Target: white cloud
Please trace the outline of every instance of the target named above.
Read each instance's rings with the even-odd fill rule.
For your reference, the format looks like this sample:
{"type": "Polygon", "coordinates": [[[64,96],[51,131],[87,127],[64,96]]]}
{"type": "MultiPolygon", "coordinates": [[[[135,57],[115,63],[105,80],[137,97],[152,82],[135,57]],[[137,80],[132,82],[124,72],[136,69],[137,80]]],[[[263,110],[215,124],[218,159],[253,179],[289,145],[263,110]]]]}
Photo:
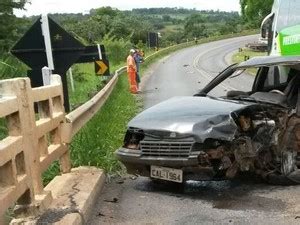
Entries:
{"type": "Polygon", "coordinates": [[[173,0],[122,0],[83,0],[85,1],[79,0],[31,0],[31,4],[26,4],[26,11],[22,10],[16,10],[15,14],[19,16],[25,15],[29,16],[32,15],[36,15],[48,13],[88,13],[90,9],[105,6],[109,6],[123,10],[126,10],[134,8],[142,8],[165,7],[176,7],[191,8],[195,8],[199,10],[205,10],[209,9],[225,11],[240,11],[239,0],[173,0]]]}

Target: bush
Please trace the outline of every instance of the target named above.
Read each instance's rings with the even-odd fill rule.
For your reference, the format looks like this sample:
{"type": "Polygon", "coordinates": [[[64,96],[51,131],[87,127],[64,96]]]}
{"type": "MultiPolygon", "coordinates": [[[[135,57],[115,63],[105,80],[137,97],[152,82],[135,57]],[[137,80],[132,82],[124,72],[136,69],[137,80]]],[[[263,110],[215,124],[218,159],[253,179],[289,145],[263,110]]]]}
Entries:
{"type": "Polygon", "coordinates": [[[106,49],[107,55],[111,65],[118,65],[125,62],[127,56],[130,49],[131,47],[132,49],[132,43],[128,40],[122,39],[124,38],[119,39],[114,38],[116,37],[110,37],[109,35],[105,35],[105,36],[101,42],[102,43],[104,44],[106,49]]]}

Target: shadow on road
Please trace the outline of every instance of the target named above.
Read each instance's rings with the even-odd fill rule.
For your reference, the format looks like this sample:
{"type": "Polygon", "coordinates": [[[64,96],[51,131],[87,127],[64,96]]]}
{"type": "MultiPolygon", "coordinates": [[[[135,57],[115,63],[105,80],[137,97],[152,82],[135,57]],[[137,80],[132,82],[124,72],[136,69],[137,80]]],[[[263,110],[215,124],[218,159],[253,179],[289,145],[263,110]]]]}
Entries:
{"type": "Polygon", "coordinates": [[[254,177],[245,176],[235,180],[209,181],[187,181],[185,184],[167,183],[162,182],[158,183],[146,178],[142,178],[138,179],[134,187],[137,190],[143,192],[149,192],[172,196],[182,199],[189,199],[193,201],[205,201],[212,204],[213,208],[235,210],[248,210],[271,211],[279,211],[283,210],[287,207],[286,202],[279,199],[263,196],[273,191],[281,191],[288,187],[280,186],[272,186],[265,183],[254,177]]]}

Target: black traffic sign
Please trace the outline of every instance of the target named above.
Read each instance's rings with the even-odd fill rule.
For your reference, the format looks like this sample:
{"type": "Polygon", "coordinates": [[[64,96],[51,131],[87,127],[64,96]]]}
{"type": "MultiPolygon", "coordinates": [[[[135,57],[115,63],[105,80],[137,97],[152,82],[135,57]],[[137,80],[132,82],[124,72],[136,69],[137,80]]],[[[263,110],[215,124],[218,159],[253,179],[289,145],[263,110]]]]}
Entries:
{"type": "MultiPolygon", "coordinates": [[[[51,49],[47,52],[46,41],[43,34],[42,25],[42,17],[39,17],[37,20],[11,50],[11,53],[32,69],[27,72],[28,78],[29,76],[33,87],[43,86],[43,81],[41,69],[45,66],[48,66],[49,52],[50,51],[53,57],[54,73],[59,74],[62,78],[64,94],[64,99],[65,109],[68,113],[70,111],[67,80],[66,75],[67,70],[75,63],[93,62],[99,60],[100,56],[99,52],[101,52],[102,61],[107,61],[106,65],[108,66],[108,61],[106,57],[104,45],[94,46],[85,46],[66,31],[53,20],[49,16],[47,25],[49,28],[51,49]]],[[[109,73],[108,69],[104,72],[109,73]]]]}
{"type": "MultiPolygon", "coordinates": [[[[60,75],[62,79],[64,94],[64,103],[65,109],[68,113],[70,110],[66,73],[70,66],[77,61],[85,50],[85,46],[78,41],[50,18],[48,18],[50,37],[54,67],[53,73],[56,73],[60,75]]],[[[48,65],[45,41],[42,30],[41,17],[39,17],[36,21],[19,41],[15,45],[11,50],[11,53],[32,69],[27,72],[28,78],[29,76],[33,87],[43,86],[43,80],[41,70],[43,67],[48,65]]]]}
{"type": "Polygon", "coordinates": [[[154,48],[154,47],[158,48],[159,46],[159,42],[158,33],[150,32],[148,34],[148,43],[150,48],[154,48]]]}
{"type": "MultiPolygon", "coordinates": [[[[48,16],[50,34],[51,39],[52,51],[55,70],[57,67],[59,70],[63,69],[67,71],[70,66],[79,59],[81,55],[85,50],[85,46],[66,31],[55,22],[48,16]]],[[[48,65],[46,55],[44,37],[42,32],[41,23],[41,18],[40,16],[32,26],[25,34],[15,45],[11,50],[11,53],[23,62],[32,69],[40,69],[43,67],[48,65]]]]}

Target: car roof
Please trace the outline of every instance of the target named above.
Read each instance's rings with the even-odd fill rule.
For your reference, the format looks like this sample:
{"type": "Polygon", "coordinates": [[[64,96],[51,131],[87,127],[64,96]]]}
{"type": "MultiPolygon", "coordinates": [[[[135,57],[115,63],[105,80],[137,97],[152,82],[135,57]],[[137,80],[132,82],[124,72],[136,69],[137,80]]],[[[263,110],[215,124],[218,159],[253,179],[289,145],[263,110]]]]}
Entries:
{"type": "Polygon", "coordinates": [[[241,69],[251,67],[271,66],[278,65],[291,65],[300,64],[300,56],[262,56],[258,57],[254,57],[244,62],[242,62],[236,65],[237,70],[238,69],[241,69]]]}

